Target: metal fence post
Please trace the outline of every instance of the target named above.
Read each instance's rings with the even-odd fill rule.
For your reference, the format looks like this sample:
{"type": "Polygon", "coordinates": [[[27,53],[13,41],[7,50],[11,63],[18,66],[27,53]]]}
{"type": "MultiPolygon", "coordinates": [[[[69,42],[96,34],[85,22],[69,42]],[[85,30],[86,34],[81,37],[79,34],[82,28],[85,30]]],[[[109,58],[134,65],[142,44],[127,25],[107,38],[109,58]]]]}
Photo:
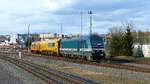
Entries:
{"type": "Polygon", "coordinates": [[[21,59],[21,51],[19,51],[19,59],[21,59]]]}

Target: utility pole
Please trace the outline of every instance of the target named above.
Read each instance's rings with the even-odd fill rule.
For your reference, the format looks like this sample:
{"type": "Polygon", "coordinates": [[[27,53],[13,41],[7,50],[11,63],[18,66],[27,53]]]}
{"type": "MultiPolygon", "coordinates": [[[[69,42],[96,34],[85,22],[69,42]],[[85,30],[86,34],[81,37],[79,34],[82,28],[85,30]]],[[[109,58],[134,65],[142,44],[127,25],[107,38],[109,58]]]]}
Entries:
{"type": "Polygon", "coordinates": [[[81,13],[81,37],[83,32],[83,30],[82,32],[83,28],[83,12],[81,11],[80,15],[81,13]]]}
{"type": "Polygon", "coordinates": [[[28,43],[28,54],[29,52],[30,46],[29,45],[30,37],[29,39],[30,28],[30,24],[28,24],[28,41],[27,39],[28,43]]]}
{"type": "Polygon", "coordinates": [[[90,36],[92,33],[92,16],[93,12],[91,11],[92,10],[88,11],[88,13],[90,16],[90,36]]]}
{"type": "Polygon", "coordinates": [[[62,37],[62,22],[61,24],[61,39],[62,37]]]}

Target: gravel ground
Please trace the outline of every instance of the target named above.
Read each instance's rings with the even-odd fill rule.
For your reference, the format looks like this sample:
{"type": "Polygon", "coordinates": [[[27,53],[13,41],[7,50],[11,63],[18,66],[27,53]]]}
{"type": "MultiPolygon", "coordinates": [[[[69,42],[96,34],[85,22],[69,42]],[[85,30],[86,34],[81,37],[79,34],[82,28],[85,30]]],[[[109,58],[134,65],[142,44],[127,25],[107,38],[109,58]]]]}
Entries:
{"type": "Polygon", "coordinates": [[[123,69],[119,69],[104,67],[98,67],[90,65],[80,64],[67,62],[63,61],[49,60],[42,59],[38,58],[29,57],[30,60],[34,62],[39,64],[48,66],[65,72],[70,73],[77,75],[83,76],[84,77],[89,78],[104,84],[149,84],[150,82],[150,74],[148,73],[136,72],[128,70],[123,69]]]}
{"type": "Polygon", "coordinates": [[[58,66],[65,67],[73,67],[80,68],[82,70],[90,71],[100,73],[111,74],[111,76],[121,77],[119,76],[126,78],[126,77],[131,78],[136,78],[137,79],[138,78],[148,80],[150,80],[150,74],[138,72],[135,72],[127,70],[121,69],[117,69],[105,67],[97,67],[90,65],[79,64],[73,63],[64,62],[52,61],[52,60],[47,63],[53,64],[57,64],[58,66]]]}
{"type": "Polygon", "coordinates": [[[10,63],[6,61],[0,59],[0,84],[46,84],[46,83],[33,75],[18,67],[13,64],[10,63]]]}
{"type": "Polygon", "coordinates": [[[144,68],[149,68],[150,70],[150,65],[141,64],[129,63],[123,63],[123,64],[132,66],[144,68]]]}
{"type": "Polygon", "coordinates": [[[63,61],[50,60],[42,58],[34,57],[36,58],[30,57],[23,57],[23,58],[36,63],[39,64],[51,67],[51,68],[55,68],[55,69],[69,73],[75,74],[76,75],[80,75],[80,76],[95,80],[95,81],[99,81],[102,84],[149,84],[150,82],[150,73],[135,72],[133,71],[123,69],[119,69],[104,67],[98,67],[90,65],[80,64],[74,63],[63,61]]]}

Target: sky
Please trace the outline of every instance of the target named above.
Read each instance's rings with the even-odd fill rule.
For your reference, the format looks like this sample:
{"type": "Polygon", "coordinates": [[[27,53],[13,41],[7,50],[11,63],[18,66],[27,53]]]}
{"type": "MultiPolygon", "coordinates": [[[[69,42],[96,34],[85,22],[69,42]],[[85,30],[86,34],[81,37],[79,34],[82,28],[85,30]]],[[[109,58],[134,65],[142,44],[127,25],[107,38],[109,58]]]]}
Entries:
{"type": "Polygon", "coordinates": [[[92,28],[92,32],[94,32],[102,34],[107,33],[109,32],[109,28],[120,25],[132,22],[134,25],[134,29],[137,30],[141,30],[145,31],[146,29],[150,30],[150,0],[0,0],[0,34],[12,34],[23,33],[27,33],[27,28],[29,23],[30,25],[30,33],[60,33],[61,31],[61,23],[62,25],[62,33],[65,34],[79,34],[81,30],[81,13],[82,11],[82,16],[83,34],[88,33],[89,33],[89,19],[90,15],[88,13],[89,9],[93,11],[92,18],[92,24],[93,22],[92,28]]]}

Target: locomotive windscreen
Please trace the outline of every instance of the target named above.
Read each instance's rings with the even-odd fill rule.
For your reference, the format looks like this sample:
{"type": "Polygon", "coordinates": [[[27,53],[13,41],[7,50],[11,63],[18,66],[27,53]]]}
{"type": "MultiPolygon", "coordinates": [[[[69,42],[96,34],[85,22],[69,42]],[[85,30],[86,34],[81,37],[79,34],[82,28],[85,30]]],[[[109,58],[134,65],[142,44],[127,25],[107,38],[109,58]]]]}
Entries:
{"type": "Polygon", "coordinates": [[[102,37],[98,35],[94,34],[96,35],[92,35],[90,36],[92,48],[104,48],[104,42],[102,37]]]}

